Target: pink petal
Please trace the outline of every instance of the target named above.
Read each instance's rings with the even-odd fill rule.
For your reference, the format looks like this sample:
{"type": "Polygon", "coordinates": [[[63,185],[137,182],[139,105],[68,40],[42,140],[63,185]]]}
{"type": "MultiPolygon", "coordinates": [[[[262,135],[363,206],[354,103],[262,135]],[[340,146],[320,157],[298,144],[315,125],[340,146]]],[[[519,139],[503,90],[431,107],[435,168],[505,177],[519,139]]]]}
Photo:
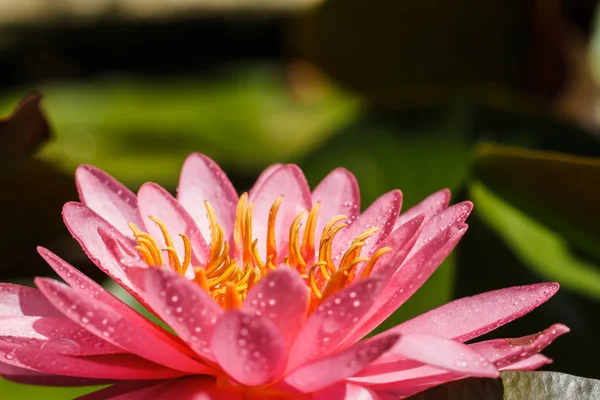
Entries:
{"type": "Polygon", "coordinates": [[[307,393],[319,390],[333,384],[357,373],[382,354],[392,347],[398,339],[399,335],[389,335],[370,339],[357,343],[351,347],[333,355],[323,358],[317,360],[301,367],[290,374],[285,378],[285,382],[291,386],[302,392],[307,393]]]}
{"type": "Polygon", "coordinates": [[[83,356],[107,354],[126,353],[121,349],[115,347],[65,318],[37,317],[30,316],[26,317],[9,317],[0,319],[0,341],[43,348],[55,351],[65,355],[83,356]]]}
{"type": "Polygon", "coordinates": [[[234,379],[242,384],[250,386],[257,386],[269,383],[280,377],[284,370],[287,354],[286,345],[277,328],[272,322],[265,318],[240,310],[228,311],[216,324],[211,344],[212,352],[222,368],[234,379]]]}
{"type": "Polygon", "coordinates": [[[354,221],[360,212],[360,196],[358,184],[353,174],[344,168],[337,168],[327,175],[317,186],[312,193],[312,203],[320,202],[320,207],[316,225],[315,242],[319,244],[323,229],[328,222],[338,215],[346,215],[350,221],[354,221]]]}
{"type": "Polygon", "coordinates": [[[187,157],[182,168],[179,183],[177,199],[190,215],[204,238],[211,238],[210,224],[207,216],[204,202],[208,201],[215,211],[217,219],[224,231],[226,238],[232,233],[235,221],[238,198],[237,192],[221,168],[211,159],[201,154],[195,153],[187,157]]]}
{"type": "Polygon", "coordinates": [[[553,362],[553,360],[541,354],[536,354],[528,358],[507,366],[499,369],[500,371],[517,370],[535,370],[545,365],[549,364],[553,362]]]}
{"type": "Polygon", "coordinates": [[[512,364],[523,361],[540,352],[558,337],[570,331],[569,328],[561,324],[556,324],[539,333],[519,338],[511,339],[501,339],[491,340],[472,344],[468,346],[491,362],[498,368],[504,368],[512,364]]]}
{"type": "Polygon", "coordinates": [[[311,400],[380,400],[382,398],[369,389],[361,386],[341,382],[318,391],[312,394],[311,400]]]}
{"type": "Polygon", "coordinates": [[[462,225],[443,231],[433,238],[411,257],[414,249],[410,251],[408,260],[389,278],[387,284],[378,297],[375,305],[359,324],[363,332],[368,332],[377,326],[387,318],[417,291],[423,283],[427,280],[453,249],[466,231],[467,225],[462,225]]]}
{"type": "Polygon", "coordinates": [[[440,337],[427,334],[413,333],[408,334],[401,334],[400,338],[396,344],[386,353],[386,357],[395,357],[400,356],[452,372],[469,376],[490,377],[494,378],[499,376],[498,372],[494,366],[474,350],[462,343],[440,337]]]}
{"type": "Polygon", "coordinates": [[[61,355],[51,351],[23,346],[15,349],[15,357],[23,364],[40,372],[44,373],[86,378],[123,380],[167,378],[184,375],[181,371],[172,370],[137,357],[132,355],[123,354],[83,357],[72,357],[61,355]]]}
{"type": "Polygon", "coordinates": [[[418,332],[427,333],[463,342],[487,333],[528,313],[542,304],[555,294],[559,288],[558,283],[544,283],[539,284],[508,288],[459,299],[416,317],[395,327],[391,331],[403,333],[418,332]]]}
{"type": "Polygon", "coordinates": [[[112,382],[108,380],[101,380],[88,378],[70,377],[57,375],[53,375],[42,373],[28,369],[21,368],[0,362],[0,376],[5,379],[14,382],[32,385],[55,386],[61,386],[65,387],[76,386],[85,386],[106,384],[112,382]]]}
{"type": "Polygon", "coordinates": [[[138,214],[137,207],[137,200],[135,194],[123,185],[106,173],[92,166],[84,165],[77,168],[75,176],[80,199],[82,203],[91,209],[129,238],[133,238],[132,233],[128,226],[128,222],[132,222],[139,226],[141,221],[138,214]]]}
{"type": "Polygon", "coordinates": [[[341,256],[346,250],[351,241],[369,228],[376,227],[381,228],[373,236],[365,240],[366,243],[361,252],[361,255],[368,255],[372,254],[372,250],[377,247],[380,241],[389,235],[392,231],[402,203],[402,193],[398,190],[394,190],[381,196],[373,203],[369,207],[366,211],[353,221],[350,220],[350,225],[339,233],[333,241],[332,253],[334,256],[341,256]]]}
{"type": "Polygon", "coordinates": [[[62,317],[62,315],[43,295],[40,291],[34,288],[8,283],[0,283],[0,318],[4,317],[19,316],[35,316],[62,317]]]}
{"type": "MultiPolygon", "coordinates": [[[[424,216],[420,215],[410,220],[390,234],[378,247],[390,246],[393,250],[383,255],[375,266],[371,275],[382,278],[384,282],[388,280],[403,263],[417,240],[422,229],[424,216]]],[[[353,331],[344,341],[344,343],[354,343],[367,334],[376,326],[373,324],[378,322],[375,320],[369,324],[359,323],[355,325],[353,331]]],[[[376,309],[372,308],[367,315],[371,315],[375,313],[376,309]]]]}
{"type": "Polygon", "coordinates": [[[454,205],[442,211],[431,218],[425,225],[421,236],[415,245],[410,255],[411,256],[421,249],[432,237],[436,236],[440,233],[465,222],[473,207],[473,203],[466,201],[454,205]]]}
{"type": "Polygon", "coordinates": [[[426,221],[435,215],[447,208],[450,200],[450,189],[444,189],[429,196],[413,207],[401,214],[396,221],[394,229],[397,229],[409,220],[420,214],[424,214],[426,221]]]}
{"type": "MultiPolygon", "coordinates": [[[[129,321],[130,324],[134,324],[137,328],[145,330],[146,332],[167,343],[172,347],[184,349],[183,345],[179,341],[174,335],[151,322],[136,311],[107,291],[101,286],[86,276],[50,251],[38,246],[38,251],[59,276],[76,291],[102,302],[110,307],[129,321]]],[[[64,317],[62,313],[58,313],[59,317],[64,317]]],[[[146,305],[145,300],[142,304],[146,305]]]]}
{"type": "MultiPolygon", "coordinates": [[[[122,243],[129,243],[128,239],[124,236],[114,227],[89,208],[79,203],[73,202],[69,202],[64,205],[63,210],[63,218],[66,225],[70,232],[79,243],[90,260],[117,282],[130,291],[135,293],[135,289],[128,280],[121,265],[110,252],[101,236],[97,232],[101,229],[119,238],[122,243]]],[[[132,245],[130,251],[135,252],[132,245]]]]}
{"type": "Polygon", "coordinates": [[[384,364],[376,364],[381,360],[377,360],[358,374],[348,379],[349,381],[353,382],[377,387],[379,389],[381,385],[391,384],[396,388],[404,386],[410,386],[412,382],[422,382],[423,379],[436,380],[442,380],[446,377],[455,377],[459,375],[449,373],[448,371],[401,357],[400,356],[398,361],[384,364]]]}
{"type": "Polygon", "coordinates": [[[65,285],[54,280],[43,278],[37,278],[35,282],[38,287],[51,302],[73,321],[96,335],[103,338],[108,342],[127,351],[154,362],[177,370],[195,373],[209,373],[212,371],[207,367],[198,363],[164,341],[133,324],[124,316],[108,305],[98,300],[74,291],[65,285]]]}
{"type": "MultiPolygon", "coordinates": [[[[195,265],[202,264],[205,262],[208,256],[208,246],[194,221],[181,204],[174,198],[163,188],[153,183],[145,183],[140,189],[138,193],[138,201],[139,211],[145,226],[146,230],[161,246],[165,243],[160,229],[157,224],[147,217],[152,216],[159,218],[165,225],[173,239],[176,251],[182,261],[185,254],[183,240],[177,236],[180,234],[186,234],[190,240],[192,247],[192,260],[195,265]]],[[[164,266],[169,266],[168,259],[166,252],[163,252],[164,266]]]]}
{"type": "Polygon", "coordinates": [[[353,329],[362,316],[369,311],[382,287],[382,283],[376,278],[370,277],[359,281],[335,293],[322,302],[310,316],[295,341],[290,352],[290,357],[288,365],[288,372],[305,363],[314,359],[328,354],[336,348],[353,329]]]}
{"type": "Polygon", "coordinates": [[[266,180],[275,172],[286,165],[280,164],[274,164],[269,166],[264,170],[262,172],[259,176],[250,190],[249,193],[250,196],[253,197],[266,180]]]}
{"type": "Polygon", "coordinates": [[[243,309],[256,315],[260,315],[268,319],[276,325],[288,345],[292,343],[306,319],[309,298],[307,288],[304,280],[296,270],[283,265],[271,272],[251,289],[244,301],[243,309]]]}
{"type": "MultiPolygon", "coordinates": [[[[289,240],[289,229],[293,220],[301,211],[311,209],[311,195],[305,178],[301,170],[296,165],[284,165],[274,170],[261,184],[257,189],[250,192],[249,202],[255,203],[252,219],[253,223],[253,237],[258,239],[258,248],[261,259],[265,260],[268,219],[270,210],[273,204],[280,195],[285,195],[278,212],[275,225],[275,237],[280,261],[282,261],[282,256],[287,254],[287,244],[289,240]]],[[[278,260],[273,261],[277,264],[278,260]]]]}
{"type": "Polygon", "coordinates": [[[183,341],[199,355],[210,360],[214,360],[210,348],[210,342],[217,319],[224,313],[221,307],[201,288],[187,279],[171,271],[164,269],[150,268],[152,269],[132,269],[130,276],[132,280],[145,288],[147,295],[146,299],[158,316],[164,321],[180,336],[183,341]]]}

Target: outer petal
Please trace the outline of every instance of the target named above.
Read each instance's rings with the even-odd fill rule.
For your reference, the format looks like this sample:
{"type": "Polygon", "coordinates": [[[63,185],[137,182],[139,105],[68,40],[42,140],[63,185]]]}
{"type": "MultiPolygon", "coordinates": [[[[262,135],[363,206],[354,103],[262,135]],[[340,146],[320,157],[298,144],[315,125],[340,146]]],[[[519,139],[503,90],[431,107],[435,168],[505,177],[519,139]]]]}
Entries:
{"type": "Polygon", "coordinates": [[[249,192],[249,197],[253,197],[263,184],[273,173],[277,171],[281,168],[286,166],[283,164],[273,164],[268,167],[264,170],[262,172],[257,179],[252,187],[249,192]]]}
{"type": "Polygon", "coordinates": [[[465,222],[473,207],[473,203],[466,201],[454,205],[433,216],[426,224],[421,235],[421,236],[415,245],[410,255],[411,256],[420,250],[424,245],[428,243],[431,238],[437,235],[441,232],[445,231],[455,226],[460,225],[465,222]]]}
{"type": "Polygon", "coordinates": [[[260,256],[265,260],[268,220],[270,209],[277,198],[281,195],[285,195],[278,212],[275,225],[275,237],[279,256],[287,254],[287,244],[289,240],[289,229],[293,220],[301,211],[310,209],[312,200],[306,179],[299,168],[294,165],[285,165],[275,169],[255,190],[250,191],[249,201],[255,204],[252,217],[253,225],[253,237],[258,239],[258,248],[260,256]]]}
{"type": "Polygon", "coordinates": [[[350,225],[339,233],[333,241],[332,253],[334,257],[342,254],[347,249],[349,242],[369,228],[377,227],[381,228],[373,236],[365,240],[366,243],[362,250],[361,254],[368,255],[379,243],[383,239],[389,235],[392,231],[402,203],[402,193],[398,190],[394,190],[381,196],[362,214],[354,221],[349,220],[350,225]]]}
{"type": "Polygon", "coordinates": [[[203,202],[208,201],[215,211],[216,216],[227,237],[232,233],[235,221],[238,198],[237,192],[221,168],[211,159],[201,154],[195,153],[187,157],[182,168],[180,177],[177,197],[181,205],[185,208],[196,224],[204,238],[211,238],[210,225],[203,202]]]}
{"type": "Polygon", "coordinates": [[[135,194],[123,185],[106,173],[92,166],[84,165],[77,168],[75,176],[77,186],[81,202],[87,206],[111,224],[117,228],[120,232],[128,237],[133,238],[132,233],[128,226],[128,222],[133,222],[140,227],[140,220],[137,209],[137,200],[135,194]]]}
{"type": "Polygon", "coordinates": [[[62,315],[43,295],[40,291],[34,288],[8,283],[0,283],[0,317],[33,316],[62,317],[62,315]]]}
{"type": "MultiPolygon", "coordinates": [[[[203,264],[206,260],[208,256],[208,247],[206,242],[191,216],[187,212],[182,205],[163,188],[153,183],[146,183],[140,189],[138,193],[138,199],[139,211],[147,231],[160,244],[164,243],[163,236],[159,227],[147,217],[152,216],[158,217],[165,225],[169,232],[173,237],[174,246],[181,260],[183,260],[185,254],[183,241],[175,236],[182,233],[187,235],[190,240],[192,247],[192,259],[194,264],[203,264]]],[[[169,266],[168,258],[163,251],[164,266],[169,266]]]]}
{"type": "Polygon", "coordinates": [[[368,332],[380,324],[418,290],[423,283],[427,280],[452,250],[466,231],[467,226],[463,225],[443,231],[433,238],[415,254],[411,258],[414,248],[410,251],[408,260],[390,277],[386,286],[382,291],[375,305],[359,324],[364,332],[368,332]]]}
{"type": "MultiPolygon", "coordinates": [[[[84,295],[102,302],[110,307],[129,321],[129,323],[167,343],[172,347],[179,348],[184,351],[184,347],[174,335],[151,322],[136,311],[107,291],[101,286],[91,279],[86,276],[50,251],[44,248],[38,247],[38,251],[59,276],[76,291],[84,295]]],[[[64,318],[63,314],[59,313],[60,318],[64,318]]],[[[142,304],[147,305],[144,300],[142,304]]]]}
{"type": "Polygon", "coordinates": [[[224,313],[221,307],[204,291],[187,279],[169,270],[152,268],[153,269],[136,269],[131,271],[131,280],[144,287],[148,295],[146,299],[158,316],[164,321],[198,354],[210,360],[215,360],[210,350],[210,342],[217,319],[224,313]]]}
{"type": "Polygon", "coordinates": [[[175,379],[151,382],[123,382],[102,390],[79,398],[79,400],[134,400],[147,399],[170,398],[180,400],[242,400],[248,397],[243,397],[243,393],[234,391],[230,388],[222,389],[215,384],[214,380],[207,377],[197,376],[175,379]]]}
{"type": "MultiPolygon", "coordinates": [[[[136,291],[128,280],[122,267],[110,252],[102,238],[98,233],[99,229],[106,231],[118,238],[124,244],[129,243],[128,239],[124,236],[114,227],[88,207],[76,202],[69,202],[64,205],[63,210],[63,218],[66,225],[70,232],[80,244],[88,257],[101,269],[116,281],[131,292],[135,293],[136,291]]],[[[135,252],[132,245],[130,251],[135,252]]]]}
{"type": "Polygon", "coordinates": [[[565,325],[560,324],[556,324],[539,333],[519,338],[509,339],[499,339],[476,343],[469,345],[470,348],[478,353],[494,364],[498,368],[504,368],[516,363],[526,360],[541,351],[551,343],[558,337],[570,331],[565,325]]]}
{"type": "Polygon", "coordinates": [[[523,360],[499,369],[500,371],[513,370],[535,370],[545,365],[549,364],[553,362],[553,360],[541,354],[536,354],[523,360]]]}
{"type": "Polygon", "coordinates": [[[65,318],[35,317],[9,317],[1,319],[0,330],[0,341],[4,342],[43,348],[62,354],[80,356],[125,353],[122,349],[115,347],[65,318]]]}
{"type": "Polygon", "coordinates": [[[428,365],[464,375],[471,376],[490,377],[494,378],[499,376],[498,372],[494,366],[488,362],[482,356],[465,344],[440,337],[426,334],[413,333],[411,334],[402,334],[397,342],[386,354],[387,357],[391,356],[394,357],[400,356],[423,363],[428,365]]]}
{"type": "Polygon", "coordinates": [[[132,355],[125,354],[85,357],[71,357],[58,354],[54,352],[25,346],[15,349],[15,358],[23,364],[40,372],[51,374],[88,378],[118,380],[157,379],[183,375],[181,371],[172,370],[132,355]]]}
{"type": "Polygon", "coordinates": [[[249,292],[243,304],[243,309],[255,314],[267,318],[277,326],[286,342],[290,346],[306,319],[309,298],[307,288],[303,279],[297,271],[286,266],[280,266],[258,282],[249,292]]]}
{"type": "Polygon", "coordinates": [[[333,294],[319,305],[311,315],[298,336],[290,352],[290,359],[288,365],[288,372],[307,362],[330,353],[338,346],[351,331],[356,323],[371,307],[382,286],[381,282],[377,278],[371,277],[362,280],[333,294]]]}
{"type": "Polygon", "coordinates": [[[61,386],[65,387],[72,386],[85,386],[106,384],[113,382],[109,380],[102,380],[87,378],[71,377],[46,374],[31,370],[17,367],[0,362],[0,376],[5,379],[14,382],[32,385],[55,386],[61,386]]]}
{"type": "Polygon", "coordinates": [[[313,204],[320,201],[320,206],[319,213],[316,224],[316,231],[315,242],[319,243],[323,229],[327,223],[337,215],[346,215],[350,221],[354,221],[360,213],[360,196],[358,184],[353,174],[344,168],[337,168],[327,175],[317,186],[312,193],[312,198],[313,204]]]}
{"type": "Polygon", "coordinates": [[[162,365],[181,371],[210,374],[211,370],[207,367],[194,361],[180,351],[135,325],[130,323],[128,319],[106,304],[78,293],[58,282],[50,279],[36,278],[36,284],[51,302],[73,321],[93,333],[103,338],[108,342],[127,351],[162,365]]]}
{"type": "Polygon", "coordinates": [[[294,371],[285,378],[285,382],[291,386],[302,392],[307,393],[319,390],[335,383],[355,374],[364,368],[370,363],[394,345],[398,339],[399,335],[389,335],[369,339],[358,343],[353,346],[338,353],[303,366],[294,371]]]}
{"type": "Polygon", "coordinates": [[[248,313],[241,310],[235,310],[227,313],[219,320],[215,328],[212,340],[212,352],[222,368],[234,379],[242,384],[250,386],[257,386],[269,383],[281,376],[285,367],[287,352],[286,345],[277,328],[272,322],[265,318],[248,313]]]}
{"type": "Polygon", "coordinates": [[[555,294],[559,288],[558,283],[544,283],[540,284],[530,285],[509,288],[488,292],[471,297],[459,299],[416,317],[395,327],[392,331],[401,333],[420,332],[436,335],[463,342],[482,335],[516,319],[528,313],[542,304],[555,294]]]}
{"type": "Polygon", "coordinates": [[[425,216],[425,220],[428,221],[432,217],[447,208],[450,200],[450,189],[444,189],[429,196],[418,204],[401,214],[396,221],[394,229],[398,228],[411,219],[418,215],[422,214],[425,216]]]}

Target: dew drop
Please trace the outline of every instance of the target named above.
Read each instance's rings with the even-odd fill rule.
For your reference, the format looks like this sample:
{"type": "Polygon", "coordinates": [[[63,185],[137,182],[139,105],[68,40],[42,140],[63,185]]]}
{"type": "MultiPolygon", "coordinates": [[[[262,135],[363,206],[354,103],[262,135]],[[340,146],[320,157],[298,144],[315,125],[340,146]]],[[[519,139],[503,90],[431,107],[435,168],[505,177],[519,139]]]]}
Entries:
{"type": "Polygon", "coordinates": [[[81,353],[81,348],[79,344],[73,340],[66,338],[54,338],[49,340],[42,344],[41,349],[53,351],[59,354],[70,355],[77,355],[81,353]]]}

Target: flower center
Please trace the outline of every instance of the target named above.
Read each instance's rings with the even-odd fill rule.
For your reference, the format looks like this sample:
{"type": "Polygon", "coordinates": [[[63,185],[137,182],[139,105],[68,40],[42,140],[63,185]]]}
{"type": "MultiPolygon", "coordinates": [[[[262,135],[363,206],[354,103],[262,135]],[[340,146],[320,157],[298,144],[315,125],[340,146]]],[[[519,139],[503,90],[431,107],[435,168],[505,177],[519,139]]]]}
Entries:
{"type": "Polygon", "coordinates": [[[262,278],[282,264],[297,270],[305,280],[310,291],[311,311],[324,299],[355,281],[369,276],[379,258],[392,248],[381,247],[369,257],[361,257],[361,252],[367,240],[381,228],[371,227],[353,239],[339,259],[339,263],[335,265],[332,255],[333,238],[348,225],[342,222],[348,218],[343,215],[336,216],[325,225],[318,246],[315,240],[317,218],[320,204],[315,204],[310,211],[303,211],[296,216],[290,226],[287,249],[278,248],[275,235],[275,225],[279,208],[283,200],[283,195],[276,199],[270,209],[267,227],[265,259],[261,258],[257,247],[259,239],[252,239],[252,217],[253,203],[248,204],[248,196],[245,192],[240,198],[237,207],[233,236],[233,248],[229,243],[211,205],[205,201],[205,206],[210,224],[211,237],[208,261],[203,266],[191,266],[192,248],[189,238],[184,234],[179,234],[184,244],[183,261],[176,252],[172,238],[163,222],[154,216],[149,217],[160,228],[164,242],[163,248],[147,233],[141,231],[133,223],[129,224],[137,243],[136,248],[140,255],[149,266],[160,267],[164,266],[163,252],[167,258],[169,267],[181,275],[186,275],[189,268],[193,268],[194,274],[193,281],[206,291],[225,309],[239,307],[250,289],[262,278]],[[306,220],[304,232],[300,233],[305,216],[306,220]],[[364,266],[358,276],[359,265],[364,266]]]}

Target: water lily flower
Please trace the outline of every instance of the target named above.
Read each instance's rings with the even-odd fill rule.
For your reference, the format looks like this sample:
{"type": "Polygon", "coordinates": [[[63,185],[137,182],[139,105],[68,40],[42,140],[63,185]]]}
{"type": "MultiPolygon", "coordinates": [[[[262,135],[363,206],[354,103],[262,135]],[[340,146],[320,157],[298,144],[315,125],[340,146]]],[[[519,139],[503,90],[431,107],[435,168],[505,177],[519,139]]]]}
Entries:
{"type": "Polygon", "coordinates": [[[239,195],[218,165],[201,154],[191,154],[182,167],[177,199],[155,183],[144,184],[136,195],[108,175],[90,165],[77,168],[76,177],[81,203],[67,203],[63,210],[64,221],[89,258],[172,330],[167,330],[150,321],[47,249],[39,248],[40,254],[67,284],[46,278],[35,279],[37,289],[11,284],[0,284],[0,375],[8,379],[33,384],[74,385],[113,383],[109,387],[88,395],[86,399],[200,398],[205,399],[400,399],[445,382],[468,377],[497,377],[502,369],[535,369],[551,361],[539,352],[569,328],[558,324],[532,336],[464,344],[535,309],[559,290],[555,282],[502,289],[454,301],[366,339],[362,339],[396,310],[427,280],[465,234],[472,203],[464,202],[449,206],[449,190],[437,192],[401,214],[402,193],[397,190],[386,193],[360,214],[358,184],[346,169],[335,169],[311,192],[299,167],[292,165],[274,165],[263,172],[250,192],[239,195]]]}

